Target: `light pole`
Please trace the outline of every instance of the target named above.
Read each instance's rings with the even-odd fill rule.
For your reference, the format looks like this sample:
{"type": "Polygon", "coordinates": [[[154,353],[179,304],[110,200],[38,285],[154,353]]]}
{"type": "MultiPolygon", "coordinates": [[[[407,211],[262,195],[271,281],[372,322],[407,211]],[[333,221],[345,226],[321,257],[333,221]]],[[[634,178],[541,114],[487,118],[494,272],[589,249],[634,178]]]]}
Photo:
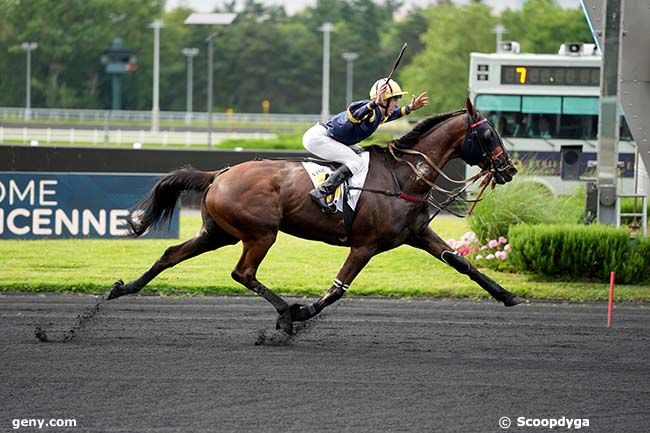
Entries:
{"type": "Polygon", "coordinates": [[[348,105],[352,102],[353,94],[353,63],[359,56],[359,54],[354,52],[343,52],[342,57],[347,61],[346,82],[346,105],[348,105]]]}
{"type": "Polygon", "coordinates": [[[501,24],[497,24],[493,29],[493,33],[497,34],[496,35],[496,52],[500,52],[501,50],[502,35],[507,32],[505,26],[501,24]]]}
{"type": "Polygon", "coordinates": [[[207,85],[208,89],[207,94],[207,101],[208,123],[208,148],[212,149],[212,119],[213,97],[213,74],[214,76],[213,67],[213,40],[217,33],[211,33],[206,40],[208,47],[208,70],[207,85]]]}
{"type": "Polygon", "coordinates": [[[183,55],[185,55],[187,59],[187,78],[186,101],[186,114],[185,123],[190,125],[192,116],[193,104],[193,59],[199,52],[199,48],[183,48],[182,51],[183,55]]]}
{"type": "Polygon", "coordinates": [[[22,49],[26,51],[26,96],[25,111],[24,115],[25,121],[30,121],[31,117],[31,52],[37,48],[38,44],[35,42],[23,42],[21,45],[22,49]]]}
{"type": "Polygon", "coordinates": [[[321,120],[326,121],[329,116],[329,104],[330,70],[330,34],[335,26],[330,22],[326,22],[318,29],[323,32],[323,49],[322,92],[322,101],[321,120]]]}
{"type": "MultiPolygon", "coordinates": [[[[217,33],[212,33],[206,38],[206,42],[208,45],[208,58],[207,103],[208,125],[208,147],[212,149],[212,108],[213,86],[213,40],[217,33]]],[[[193,13],[185,20],[184,24],[213,25],[230,25],[237,15],[233,13],[193,13]]]]}
{"type": "Polygon", "coordinates": [[[160,61],[159,57],[160,45],[160,28],[164,26],[162,20],[156,19],[149,27],[154,29],[154,51],[153,90],[152,113],[152,119],[151,130],[155,132],[159,131],[159,116],[160,112],[159,107],[159,65],[160,61]]]}

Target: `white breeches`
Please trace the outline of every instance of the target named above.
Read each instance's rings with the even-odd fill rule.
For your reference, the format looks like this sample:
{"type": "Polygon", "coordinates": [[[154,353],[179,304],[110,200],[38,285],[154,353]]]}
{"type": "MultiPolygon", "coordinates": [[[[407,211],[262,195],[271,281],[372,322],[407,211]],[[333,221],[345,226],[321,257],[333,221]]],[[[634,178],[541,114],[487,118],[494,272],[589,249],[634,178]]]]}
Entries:
{"type": "Polygon", "coordinates": [[[311,153],[318,157],[326,160],[338,162],[346,165],[353,175],[361,171],[364,167],[363,158],[356,153],[354,149],[361,150],[358,145],[348,146],[335,140],[329,136],[326,128],[320,124],[316,124],[305,132],[302,141],[305,148],[311,153]]]}

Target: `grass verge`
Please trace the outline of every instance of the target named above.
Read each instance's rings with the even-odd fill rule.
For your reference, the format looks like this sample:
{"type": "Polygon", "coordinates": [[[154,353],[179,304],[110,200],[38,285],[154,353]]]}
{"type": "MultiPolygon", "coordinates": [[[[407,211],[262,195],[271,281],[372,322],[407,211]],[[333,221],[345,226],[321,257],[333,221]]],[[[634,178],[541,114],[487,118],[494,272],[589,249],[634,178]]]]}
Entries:
{"type": "MultiPolygon", "coordinates": [[[[200,217],[195,214],[183,214],[181,220],[181,240],[88,240],[0,241],[0,291],[49,292],[75,292],[107,294],[113,282],[120,278],[128,281],[137,277],[153,263],[167,247],[192,237],[200,228],[200,217]]],[[[486,298],[487,294],[468,278],[423,252],[409,247],[402,247],[375,257],[354,282],[349,291],[349,295],[366,296],[486,298]]],[[[347,249],[299,239],[282,234],[259,269],[258,278],[278,293],[312,297],[322,295],[330,285],[347,254],[347,249]]],[[[230,279],[230,273],[239,258],[242,245],[234,245],[191,259],[163,273],[145,288],[144,293],[198,295],[251,294],[247,289],[230,279]]],[[[541,281],[531,276],[496,272],[485,269],[486,274],[517,294],[532,299],[575,301],[602,301],[607,299],[608,287],[602,283],[551,281],[541,281]]],[[[468,229],[467,221],[449,217],[434,219],[433,227],[444,239],[457,238],[468,229]]],[[[619,285],[616,291],[617,301],[650,301],[650,287],[639,285],[619,285]]]]}

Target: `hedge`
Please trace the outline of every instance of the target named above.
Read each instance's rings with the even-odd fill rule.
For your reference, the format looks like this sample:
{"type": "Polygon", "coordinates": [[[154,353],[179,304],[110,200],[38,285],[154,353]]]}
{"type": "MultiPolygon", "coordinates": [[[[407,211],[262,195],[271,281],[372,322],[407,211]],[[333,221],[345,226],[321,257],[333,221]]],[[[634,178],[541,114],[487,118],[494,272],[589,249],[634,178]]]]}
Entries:
{"type": "Polygon", "coordinates": [[[568,224],[581,222],[584,214],[584,189],[580,189],[570,196],[554,197],[546,187],[538,183],[532,182],[524,177],[515,177],[513,181],[507,184],[499,186],[485,195],[469,219],[470,228],[474,231],[482,243],[486,243],[491,239],[496,239],[507,234],[510,227],[520,224],[568,224]]]}
{"type": "Polygon", "coordinates": [[[636,283],[650,281],[650,239],[645,237],[631,239],[629,229],[598,225],[583,226],[566,224],[560,225],[528,225],[522,224],[510,228],[508,237],[511,245],[510,261],[516,270],[538,274],[543,276],[582,279],[594,279],[607,282],[611,271],[616,272],[616,281],[623,284],[636,283]]]}

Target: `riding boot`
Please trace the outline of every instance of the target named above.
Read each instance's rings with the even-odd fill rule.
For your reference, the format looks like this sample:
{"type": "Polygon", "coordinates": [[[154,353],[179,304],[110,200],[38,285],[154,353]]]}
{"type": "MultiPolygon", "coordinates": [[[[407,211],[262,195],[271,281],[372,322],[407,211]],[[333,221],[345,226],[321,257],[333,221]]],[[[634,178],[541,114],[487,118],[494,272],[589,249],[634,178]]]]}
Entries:
{"type": "Polygon", "coordinates": [[[337,211],[329,206],[328,205],[326,197],[334,193],[337,187],[343,183],[347,179],[353,175],[346,165],[342,165],[329,176],[323,184],[313,190],[309,194],[311,199],[319,205],[324,213],[334,213],[337,211]]]}

